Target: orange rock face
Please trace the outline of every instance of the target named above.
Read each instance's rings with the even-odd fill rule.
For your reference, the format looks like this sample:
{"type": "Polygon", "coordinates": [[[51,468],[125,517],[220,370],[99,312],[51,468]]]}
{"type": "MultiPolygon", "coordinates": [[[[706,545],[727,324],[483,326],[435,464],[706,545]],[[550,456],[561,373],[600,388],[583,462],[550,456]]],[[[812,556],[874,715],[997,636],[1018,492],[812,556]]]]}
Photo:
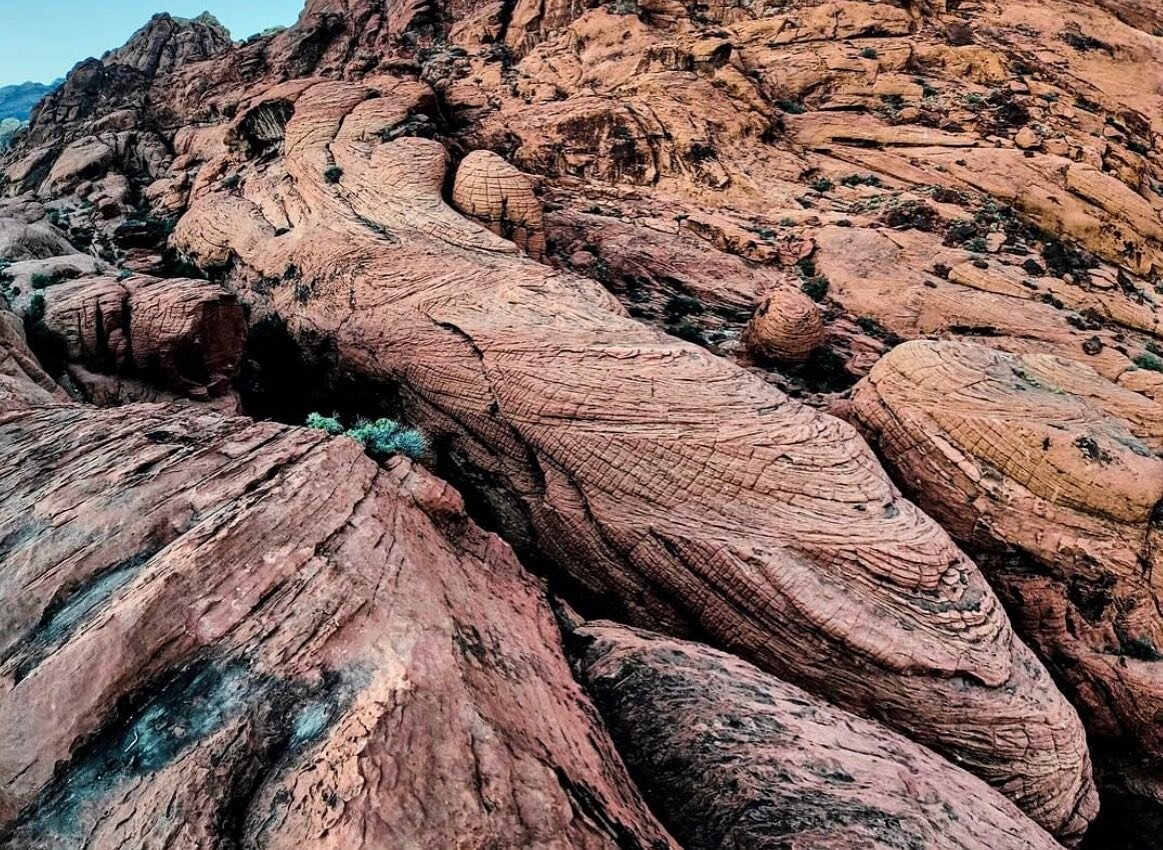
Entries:
{"type": "Polygon", "coordinates": [[[400,383],[413,420],[446,445],[461,474],[495,482],[479,491],[524,552],[551,560],[580,587],[608,601],[636,623],[682,632],[698,629],[769,669],[860,711],[868,711],[978,771],[1063,837],[1076,838],[1095,810],[1090,764],[1077,718],[1010,626],[978,570],[934,523],[900,496],[850,427],[800,405],[717,357],[642,326],[609,308],[610,296],[591,282],[519,257],[515,245],[457,214],[441,197],[447,153],[437,141],[408,137],[382,141],[384,123],[412,113],[428,98],[423,86],[381,77],[361,84],[320,81],[295,94],[283,141],[284,157],[257,173],[241,153],[221,149],[206,170],[246,172],[241,192],[203,182],[173,236],[178,248],[209,266],[231,256],[255,278],[280,279],[293,267],[296,281],[275,286],[258,303],[285,318],[294,333],[309,327],[333,340],[340,370],[372,380],[400,383]],[[277,188],[290,215],[270,221],[267,194],[277,188]],[[1015,729],[983,746],[974,728],[1015,729]]]}
{"type": "MultiPolygon", "coordinates": [[[[210,713],[214,733],[183,749],[196,761],[133,767],[141,809],[109,808],[97,848],[167,828],[150,807],[184,783],[205,790],[217,763],[255,810],[310,800],[270,823],[280,842],[353,839],[356,821],[375,825],[380,844],[439,846],[462,824],[470,841],[543,847],[668,842],[633,793],[580,691],[551,669],[557,641],[536,602],[513,612],[504,601],[537,596],[509,555],[467,556],[427,509],[409,509],[408,482],[433,480],[399,462],[382,471],[303,432],[218,418],[203,402],[234,409],[257,386],[290,423],[333,408],[343,423],[392,414],[426,430],[435,462],[473,507],[577,609],[681,638],[698,637],[743,659],[711,667],[792,688],[883,756],[887,739],[973,829],[892,790],[876,810],[914,826],[921,846],[1003,844],[989,829],[1077,844],[1097,813],[1092,754],[1108,807],[1092,846],[1142,846],[1163,814],[1163,768],[1155,721],[1161,645],[1153,571],[1158,530],[1163,266],[1163,91],[1159,9],[1141,0],[674,2],[310,0],[295,27],[235,45],[211,19],[155,18],[123,48],[77,66],[0,165],[0,290],[19,316],[0,328],[0,399],[15,407],[4,463],[56,470],[60,491],[19,478],[3,546],[24,547],[19,517],[58,497],[65,541],[88,492],[132,502],[159,449],[149,434],[181,433],[167,495],[211,475],[190,516],[228,518],[156,567],[180,575],[135,594],[118,587],[82,615],[85,627],[35,663],[99,667],[84,716],[118,722],[204,686],[231,705],[238,662],[245,722],[210,713]],[[295,714],[329,681],[358,691],[339,655],[300,660],[349,600],[416,660],[401,675],[367,633],[350,631],[328,650],[365,662],[376,705],[347,739],[375,764],[288,780],[262,753],[299,760],[295,714]],[[444,561],[395,609],[359,589],[391,570],[397,549],[444,561]],[[337,489],[335,529],[319,537],[304,521],[317,507],[253,501],[282,480],[286,494],[337,489]],[[430,720],[395,734],[385,716],[413,674],[430,720]],[[103,436],[71,484],[56,435],[73,426],[103,436]],[[235,603],[284,568],[308,607],[271,597],[252,610],[235,603]],[[64,406],[66,393],[99,405],[181,396],[188,411],[136,406],[118,415],[64,406]],[[564,739],[520,707],[564,700],[564,739]],[[400,741],[433,753],[433,771],[402,775],[400,741]],[[451,790],[475,761],[486,780],[463,798],[451,790]],[[430,637],[470,647],[466,661],[441,656],[430,637]],[[137,614],[162,625],[122,647],[137,614]],[[316,461],[274,460],[289,440],[316,461]],[[499,806],[508,836],[490,832],[484,812],[499,806]],[[457,802],[447,824],[429,811],[451,793],[457,802]],[[510,741],[550,754],[532,766],[510,741]],[[426,814],[392,808],[408,794],[426,814]],[[494,559],[511,584],[491,585],[494,559]],[[559,764],[588,779],[560,781],[559,764]]],[[[0,784],[21,840],[53,843],[50,805],[79,806],[53,761],[101,773],[132,727],[40,720],[50,695],[10,673],[25,703],[0,697],[1,730],[32,728],[1,756],[15,769],[0,784]]],[[[22,633],[73,609],[70,593],[105,574],[69,577],[98,552],[141,551],[101,504],[85,542],[0,582],[0,591],[29,600],[22,633]]],[[[723,812],[778,780],[760,763],[740,798],[718,784],[673,786],[723,812]]],[[[830,739],[806,724],[803,744],[751,742],[801,766],[830,739]]],[[[697,717],[763,715],[736,691],[718,689],[697,717]]],[[[189,796],[202,837],[227,833],[204,790],[189,796]]],[[[683,843],[713,847],[717,835],[685,825],[683,843]]],[[[247,819],[240,842],[272,843],[247,819]]],[[[661,742],[660,749],[689,747],[694,732],[661,742]]],[[[177,525],[161,513],[162,551],[177,525]]],[[[841,841],[840,826],[810,840],[841,841]]]]}
{"type": "Polygon", "coordinates": [[[150,378],[163,387],[201,398],[225,394],[239,366],[246,330],[242,307],[234,295],[219,285],[202,280],[131,277],[123,281],[100,277],[83,279],[51,288],[45,297],[44,326],[63,340],[68,360],[102,371],[129,372],[150,378]]]}
{"type": "Polygon", "coordinates": [[[467,216],[477,220],[499,235],[510,239],[535,259],[543,261],[545,254],[545,241],[541,205],[528,178],[490,151],[474,151],[464,159],[457,170],[452,197],[453,204],[467,216]]]}
{"type": "Polygon", "coordinates": [[[744,344],[758,355],[786,363],[803,363],[824,342],[825,327],[819,308],[808,298],[800,293],[785,290],[774,293],[760,306],[745,330],[743,338],[744,344]]]}
{"type": "Polygon", "coordinates": [[[981,561],[1018,622],[1071,689],[1094,739],[1127,754],[1127,769],[1149,786],[1163,756],[1156,716],[1163,707],[1163,683],[1157,665],[1163,634],[1159,591],[1153,577],[1158,564],[1158,507],[1163,499],[1163,410],[1156,402],[1112,384],[1076,362],[1046,355],[1010,356],[968,343],[912,343],[899,347],[880,361],[856,391],[852,412],[912,495],[981,561]]]}

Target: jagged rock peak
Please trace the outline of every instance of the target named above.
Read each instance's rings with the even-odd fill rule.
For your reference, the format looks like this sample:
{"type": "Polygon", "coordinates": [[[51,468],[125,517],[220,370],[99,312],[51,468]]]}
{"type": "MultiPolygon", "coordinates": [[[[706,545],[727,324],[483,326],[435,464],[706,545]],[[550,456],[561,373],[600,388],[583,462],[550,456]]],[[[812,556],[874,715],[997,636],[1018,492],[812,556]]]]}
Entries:
{"type": "Polygon", "coordinates": [[[196,18],[186,19],[160,13],[154,16],[121,47],[103,54],[102,61],[106,66],[121,65],[133,67],[151,77],[172,72],[186,63],[210,58],[228,49],[233,43],[229,32],[210,12],[204,12],[196,18]]]}

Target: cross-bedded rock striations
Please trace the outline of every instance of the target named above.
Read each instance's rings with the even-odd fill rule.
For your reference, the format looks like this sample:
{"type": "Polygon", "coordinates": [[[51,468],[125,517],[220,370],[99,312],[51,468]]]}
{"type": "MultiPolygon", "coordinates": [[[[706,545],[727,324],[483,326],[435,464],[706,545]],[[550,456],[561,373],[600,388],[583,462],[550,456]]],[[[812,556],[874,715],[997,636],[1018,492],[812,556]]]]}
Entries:
{"type": "Polygon", "coordinates": [[[382,76],[357,83],[308,81],[258,94],[240,107],[235,127],[273,98],[291,104],[280,157],[257,163],[223,144],[201,151],[207,161],[173,242],[205,266],[234,261],[237,280],[283,281],[250,293],[257,311],[274,311],[302,338],[324,339],[344,373],[399,384],[413,418],[427,429],[465,480],[483,482],[479,490],[518,547],[546,556],[579,584],[639,623],[677,632],[698,630],[774,671],[861,712],[868,712],[958,760],[1005,791],[1048,827],[1070,840],[1081,834],[1095,807],[1089,760],[1076,716],[1013,630],[979,571],[934,523],[901,497],[850,426],[802,406],[720,358],[629,320],[598,285],[520,257],[516,246],[456,213],[441,197],[447,153],[437,140],[385,135],[431,98],[424,84],[382,76]],[[236,189],[215,180],[224,172],[244,175],[236,189]]]}
{"type": "Polygon", "coordinates": [[[473,151],[459,164],[452,192],[452,203],[465,215],[479,221],[495,233],[512,241],[538,261],[545,258],[545,239],[541,205],[528,178],[499,156],[490,151],[473,151]]]}
{"type": "MultiPolygon", "coordinates": [[[[1156,148],[1163,123],[1158,10],[1139,0],[676,2],[310,0],[296,27],[233,46],[187,22],[155,22],[115,61],[83,63],[40,110],[3,165],[4,215],[38,221],[39,257],[18,263],[15,286],[26,291],[36,262],[88,277],[119,266],[150,275],[190,275],[189,260],[239,295],[258,328],[287,327],[301,361],[372,396],[398,386],[408,414],[432,433],[440,460],[517,546],[588,590],[603,612],[676,634],[699,634],[853,711],[871,714],[983,776],[1064,841],[1074,841],[1095,811],[1079,720],[1011,628],[980,572],[934,522],[901,497],[854,431],[773,389],[848,415],[879,438],[899,432],[934,448],[921,480],[899,479],[994,575],[1019,627],[1087,715],[1107,789],[1163,801],[1153,726],[1153,460],[1146,401],[1163,391],[1158,293],[1163,285],[1163,174],[1156,148]],[[892,356],[853,400],[842,395],[901,341],[934,335],[968,339],[1037,364],[1060,358],[1042,389],[1014,390],[974,353],[966,382],[987,375],[979,390],[924,402],[924,414],[895,424],[893,407],[948,367],[910,373],[911,346],[892,356]],[[1041,427],[1061,409],[1085,409],[1099,436],[1066,422],[1069,446],[1041,427]],[[89,268],[51,246],[60,231],[99,259],[89,268]],[[957,505],[964,478],[975,482],[975,503],[957,505]]],[[[124,397],[121,374],[96,380],[69,369],[94,401],[124,397]]],[[[43,291],[48,316],[62,309],[53,285],[43,291]]]]}
{"type": "Polygon", "coordinates": [[[144,376],[161,387],[201,399],[227,394],[240,365],[247,328],[242,306],[234,294],[220,285],[203,280],[137,276],[122,280],[94,276],[55,286],[47,297],[42,326],[62,341],[67,362],[98,371],[144,376]]]}
{"type": "Polygon", "coordinates": [[[506,544],[469,521],[456,491],[402,458],[379,467],[354,441],[317,432],[163,405],[132,405],[104,411],[32,397],[28,379],[0,377],[0,607],[0,844],[29,850],[119,846],[359,848],[363,847],[676,848],[636,794],[588,699],[573,680],[544,596],[506,544]],[[16,383],[29,388],[24,399],[5,392],[16,383]]]}
{"type": "Polygon", "coordinates": [[[605,622],[591,622],[573,632],[576,662],[630,769],[656,811],[688,850],[775,850],[791,847],[879,850],[941,848],[945,850],[1049,850],[1061,846],[993,789],[909,740],[871,722],[846,713],[730,655],[703,646],[605,622]]]}
{"type": "Polygon", "coordinates": [[[1156,571],[1160,568],[1159,506],[1163,501],[1163,410],[1155,401],[1115,385],[1077,363],[1049,355],[1008,355],[966,342],[912,342],[883,357],[856,391],[852,412],[906,490],[983,563],[1016,621],[1066,684],[1090,727],[1091,739],[1113,753],[1126,753],[1114,766],[1141,787],[1160,793],[1157,778],[1163,751],[1156,717],[1163,709],[1163,674],[1158,663],[1163,631],[1156,571]]]}

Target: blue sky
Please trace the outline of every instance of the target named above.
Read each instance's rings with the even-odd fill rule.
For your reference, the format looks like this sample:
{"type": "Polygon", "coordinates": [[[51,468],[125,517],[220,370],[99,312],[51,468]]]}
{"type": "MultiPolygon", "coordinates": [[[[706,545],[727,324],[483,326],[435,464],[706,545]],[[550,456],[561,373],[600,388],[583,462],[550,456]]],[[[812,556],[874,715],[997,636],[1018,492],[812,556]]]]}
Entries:
{"type": "Polygon", "coordinates": [[[0,0],[0,86],[29,81],[48,82],[67,73],[78,61],[121,45],[154,14],[163,11],[182,17],[194,17],[207,10],[217,16],[237,41],[271,26],[293,24],[306,0],[38,0],[0,0]]]}

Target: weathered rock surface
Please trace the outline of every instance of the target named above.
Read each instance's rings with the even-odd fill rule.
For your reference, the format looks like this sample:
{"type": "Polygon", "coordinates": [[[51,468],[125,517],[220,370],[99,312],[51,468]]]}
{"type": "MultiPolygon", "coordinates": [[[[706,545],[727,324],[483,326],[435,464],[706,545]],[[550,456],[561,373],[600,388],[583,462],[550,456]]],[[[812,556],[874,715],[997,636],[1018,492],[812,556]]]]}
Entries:
{"type": "Polygon", "coordinates": [[[1163,645],[1160,589],[1154,577],[1160,568],[1158,513],[1163,499],[1163,409],[1156,402],[1112,384],[1076,362],[1047,355],[1011,356],[965,342],[914,342],[899,347],[880,361],[854,394],[853,414],[905,489],[986,566],[990,580],[1009,604],[1011,614],[1069,688],[1095,740],[1112,752],[1123,752],[1131,772],[1157,777],[1163,753],[1157,718],[1163,709],[1163,671],[1158,648],[1163,645]]]}
{"type": "Polygon", "coordinates": [[[790,288],[773,293],[760,306],[744,332],[743,341],[747,347],[758,355],[782,362],[795,364],[805,362],[824,341],[825,329],[822,315],[817,305],[804,295],[790,288]]]}
{"type": "Polygon", "coordinates": [[[92,277],[53,286],[41,293],[45,301],[43,326],[62,340],[66,360],[98,371],[144,376],[162,387],[199,398],[225,395],[239,367],[247,329],[243,308],[233,293],[218,284],[203,280],[135,276],[122,280],[105,277],[92,277]]]}
{"type": "Polygon", "coordinates": [[[0,257],[9,262],[42,259],[72,253],[74,249],[65,236],[47,222],[28,223],[21,219],[0,217],[0,257]]]}
{"type": "Polygon", "coordinates": [[[529,180],[500,157],[490,151],[473,151],[458,166],[452,194],[453,204],[465,215],[479,221],[495,233],[514,242],[536,260],[543,260],[545,253],[545,239],[541,205],[529,180]]]}
{"type": "Polygon", "coordinates": [[[379,468],[353,441],[310,431],[151,404],[101,411],[62,404],[24,408],[6,396],[0,419],[0,602],[0,844],[23,848],[256,846],[338,848],[382,847],[675,848],[637,796],[587,698],[573,680],[543,595],[505,544],[469,522],[456,491],[403,459],[379,468]]]}
{"type": "MultiPolygon", "coordinates": [[[[1163,120],[1158,9],[1140,0],[885,3],[860,0],[689,4],[660,0],[615,3],[311,0],[295,28],[232,47],[205,33],[182,48],[157,25],[114,63],[85,62],[39,110],[3,166],[4,215],[53,216],[77,247],[130,270],[188,277],[190,259],[237,291],[259,322],[286,323],[295,357],[376,404],[399,388],[408,413],[433,433],[443,463],[519,549],[591,592],[600,611],[678,634],[700,634],[854,711],[870,713],[983,775],[1064,840],[1074,840],[1094,811],[1079,723],[1010,627],[981,575],[938,526],[900,496],[850,429],[792,403],[771,384],[826,409],[852,413],[845,391],[902,339],[960,337],[1025,358],[1062,358],[1081,367],[1054,367],[1050,405],[1075,405],[1121,448],[1105,472],[1062,460],[1053,494],[1005,463],[1000,485],[984,472],[976,504],[956,510],[909,487],[987,565],[1020,628],[1085,712],[1110,797],[1163,800],[1149,712],[1153,665],[1140,636],[1154,632],[1150,569],[1134,577],[1131,553],[1151,564],[1150,464],[1119,439],[1155,448],[1132,414],[1163,391],[1156,361],[1163,248],[1163,176],[1157,151],[1163,120]],[[817,302],[824,333],[804,363],[752,356],[743,331],[772,293],[799,288],[817,302]],[[1005,517],[1009,497],[1047,512],[1005,517]],[[468,188],[502,186],[478,208],[468,188]]],[[[995,441],[1024,456],[1028,410],[991,378],[954,409],[1015,428],[995,441]]],[[[926,473],[951,475],[947,447],[966,455],[958,474],[971,477],[992,464],[984,441],[966,446],[927,419],[917,437],[945,441],[926,473]]],[[[74,362],[71,377],[104,400],[149,392],[91,372],[74,362]]]]}
{"type": "Polygon", "coordinates": [[[240,116],[276,96],[292,103],[280,157],[256,169],[244,151],[219,148],[174,234],[174,244],[206,266],[233,262],[239,282],[258,281],[247,297],[285,319],[294,334],[324,340],[343,373],[400,385],[412,418],[448,449],[450,465],[487,503],[521,550],[549,559],[583,588],[639,624],[680,632],[699,630],[764,667],[859,711],[867,711],[979,772],[1066,840],[1076,839],[1095,810],[1089,760],[1077,718],[1010,626],[978,570],[936,525],[900,496],[851,428],[799,404],[719,358],[623,317],[597,285],[520,257],[514,245],[455,213],[441,198],[447,152],[437,141],[406,136],[384,141],[383,128],[419,111],[429,98],[425,85],[386,77],[354,83],[327,81],[258,94],[240,109],[240,116]],[[238,189],[224,187],[209,175],[244,173],[238,189]]]}
{"type": "Polygon", "coordinates": [[[884,850],[902,848],[1046,850],[1060,846],[992,788],[898,734],[837,709],[735,657],[702,645],[595,621],[575,631],[579,669],[629,767],[653,807],[688,850],[773,850],[790,847],[884,850]]]}
{"type": "Polygon", "coordinates": [[[166,13],[159,13],[134,34],[125,45],[107,53],[100,59],[104,65],[130,67],[150,78],[174,72],[185,65],[214,57],[232,46],[230,34],[213,16],[207,13],[192,19],[176,18],[166,13]]]}

